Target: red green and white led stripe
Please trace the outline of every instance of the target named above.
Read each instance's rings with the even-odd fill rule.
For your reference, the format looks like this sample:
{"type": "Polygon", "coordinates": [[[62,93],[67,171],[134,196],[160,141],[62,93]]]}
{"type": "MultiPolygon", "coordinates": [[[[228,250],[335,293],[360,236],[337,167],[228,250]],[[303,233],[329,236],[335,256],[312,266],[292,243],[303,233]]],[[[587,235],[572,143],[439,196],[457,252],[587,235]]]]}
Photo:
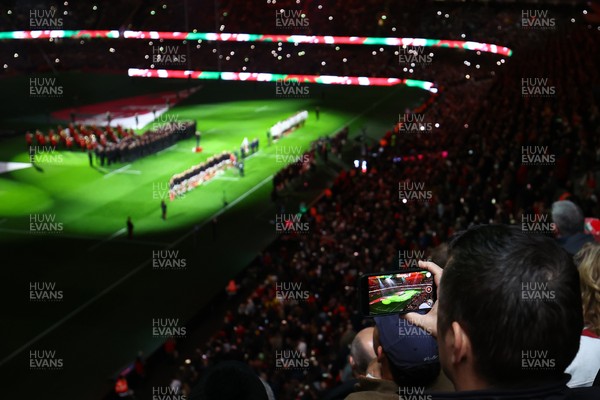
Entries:
{"type": "Polygon", "coordinates": [[[326,84],[352,85],[371,86],[391,86],[402,84],[427,90],[433,93],[437,93],[437,89],[432,82],[418,80],[393,78],[375,77],[354,77],[342,76],[320,75],[283,74],[261,73],[234,72],[197,71],[154,69],[145,69],[129,68],[128,75],[132,77],[161,78],[198,79],[203,79],[237,81],[251,81],[266,82],[289,81],[295,81],[303,83],[326,84]]]}
{"type": "Polygon", "coordinates": [[[278,42],[316,44],[376,45],[389,46],[403,46],[426,47],[455,48],[498,54],[504,56],[512,56],[512,50],[508,47],[491,44],[468,41],[413,38],[338,36],[276,35],[259,34],[229,33],[168,32],[152,31],[136,31],[126,30],[121,32],[117,30],[40,30],[36,31],[12,31],[0,32],[0,40],[7,39],[25,40],[59,38],[86,39],[100,38],[111,39],[143,39],[188,40],[193,41],[197,40],[229,42],[278,42]]]}

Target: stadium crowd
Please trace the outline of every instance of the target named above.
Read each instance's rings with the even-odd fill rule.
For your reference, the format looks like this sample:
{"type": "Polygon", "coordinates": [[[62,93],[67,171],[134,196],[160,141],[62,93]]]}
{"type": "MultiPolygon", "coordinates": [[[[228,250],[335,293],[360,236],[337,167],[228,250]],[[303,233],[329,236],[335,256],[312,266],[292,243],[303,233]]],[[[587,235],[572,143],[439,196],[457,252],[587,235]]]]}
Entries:
{"type": "MultiPolygon", "coordinates": [[[[178,0],[167,4],[155,0],[141,3],[133,10],[126,4],[113,1],[97,5],[96,11],[90,14],[88,5],[69,3],[68,7],[57,7],[57,13],[69,12],[63,19],[66,29],[78,29],[76,22],[86,17],[85,26],[91,29],[130,29],[135,30],[176,31],[195,30],[202,32],[282,33],[316,35],[326,27],[327,34],[352,36],[359,32],[366,36],[394,36],[423,37],[429,34],[436,36],[443,35],[451,39],[461,40],[463,34],[469,35],[469,40],[481,41],[493,39],[505,43],[516,38],[510,27],[521,25],[521,5],[499,7],[492,2],[475,2],[468,4],[457,2],[425,2],[418,0],[410,0],[399,3],[385,3],[375,0],[364,2],[353,0],[334,0],[325,6],[316,1],[303,1],[301,5],[295,0],[265,2],[260,9],[263,18],[255,18],[256,6],[240,0],[221,1],[216,3],[200,4],[178,0]],[[301,11],[308,23],[300,24],[283,24],[277,22],[277,13],[282,11],[301,11]]],[[[28,9],[20,10],[26,5],[19,5],[11,15],[4,16],[6,25],[19,29],[27,29],[30,25],[28,9]]],[[[570,16],[575,13],[572,8],[555,6],[556,13],[570,16]]]]}
{"type": "MultiPolygon", "coordinates": [[[[404,110],[405,115],[423,114],[431,130],[406,131],[403,124],[395,124],[376,145],[364,149],[365,167],[342,172],[330,189],[301,216],[310,232],[287,232],[262,252],[248,271],[257,271],[261,281],[233,312],[227,312],[218,331],[191,354],[177,354],[174,339],[164,344],[168,354],[180,367],[170,385],[193,400],[193,389],[225,361],[240,361],[262,379],[277,400],[334,398],[331,391],[350,380],[352,364],[348,359],[356,335],[374,324],[359,314],[356,283],[361,273],[396,269],[402,251],[423,254],[445,267],[449,250],[467,265],[471,256],[476,267],[470,273],[444,273],[449,298],[464,306],[480,304],[456,289],[471,283],[463,292],[484,295],[503,285],[496,266],[517,273],[520,258],[506,266],[497,260],[514,254],[507,251],[538,249],[532,258],[545,256],[544,273],[559,275],[565,289],[556,306],[565,320],[555,318],[545,326],[530,324],[538,344],[560,339],[559,365],[565,367],[570,356],[577,355],[567,370],[572,376],[569,386],[590,386],[600,369],[599,246],[586,237],[570,249],[581,279],[575,283],[570,257],[556,251],[549,236],[560,233],[557,242],[567,248],[566,234],[582,234],[580,225],[572,232],[560,224],[553,206],[557,200],[572,200],[586,216],[599,215],[600,148],[598,43],[596,30],[584,26],[580,7],[548,7],[551,17],[559,20],[555,29],[543,32],[522,28],[522,4],[497,9],[494,4],[424,2],[417,0],[397,2],[330,0],[326,12],[317,1],[280,0],[263,2],[264,12],[273,16],[270,25],[256,16],[254,1],[228,0],[211,2],[157,1],[120,2],[109,0],[90,13],[88,2],[70,2],[63,29],[134,29],[227,32],[427,37],[499,43],[515,49],[512,59],[470,52],[430,49],[434,62],[410,67],[398,62],[398,49],[373,46],[319,46],[266,43],[177,42],[178,50],[190,56],[184,62],[156,64],[152,56],[155,47],[168,42],[82,39],[2,43],[6,56],[0,74],[18,72],[119,71],[132,67],[232,71],[411,77],[439,82],[440,92],[416,110],[404,110]],[[523,217],[552,215],[559,231],[532,232],[529,236],[501,227],[476,228],[481,223],[520,225],[523,217]],[[309,20],[307,26],[283,30],[276,24],[279,9],[302,9],[309,20]],[[426,200],[402,200],[401,191],[420,191],[426,200]],[[489,246],[490,235],[503,238],[504,247],[489,246]],[[486,252],[476,252],[467,244],[484,242],[486,252]],[[582,304],[573,300],[576,284],[581,286],[582,304]],[[547,161],[525,162],[533,151],[547,161]],[[457,232],[471,228],[463,238],[448,244],[457,232]],[[573,339],[580,335],[581,348],[577,353],[573,339]],[[497,279],[487,280],[476,272],[483,271],[497,279]]],[[[128,130],[79,126],[26,134],[27,145],[76,147],[97,155],[101,165],[131,160],[155,153],[196,132],[194,122],[136,135],[128,130]]],[[[348,129],[340,136],[318,140],[302,158],[306,163],[294,163],[274,176],[274,196],[299,176],[306,177],[318,154],[326,161],[329,151],[340,154],[347,141],[348,129]]],[[[224,153],[173,177],[168,186],[177,196],[236,159],[229,153],[224,153]]],[[[499,335],[472,314],[460,315],[460,306],[446,302],[445,314],[475,320],[470,333],[487,347],[503,349],[504,337],[517,338],[524,335],[499,335]]],[[[4,29],[34,29],[24,2],[0,15],[4,29]]],[[[523,333],[518,320],[543,318],[541,307],[526,314],[507,314],[507,332],[523,333]]],[[[503,383],[545,376],[516,370],[496,381],[503,383]]],[[[482,370],[488,379],[500,357],[491,356],[482,370]]],[[[496,310],[505,306],[495,298],[496,310]]],[[[465,389],[457,378],[456,389],[465,389]]]]}
{"type": "Polygon", "coordinates": [[[343,129],[331,136],[319,139],[311,143],[310,149],[301,155],[296,155],[296,161],[279,170],[273,177],[273,190],[272,195],[273,199],[277,199],[278,195],[287,188],[300,177],[309,178],[309,172],[315,168],[316,164],[316,155],[318,154],[320,158],[326,161],[330,152],[335,155],[341,155],[342,149],[346,143],[349,131],[348,127],[344,127],[343,129]]]}
{"type": "MultiPolygon", "coordinates": [[[[396,269],[399,251],[420,251],[442,267],[447,263],[446,244],[455,233],[482,223],[519,225],[523,214],[549,215],[552,202],[568,199],[578,204],[584,215],[599,215],[597,178],[600,158],[598,114],[599,96],[591,90],[565,95],[576,88],[596,86],[600,83],[599,72],[585,56],[592,53],[598,41],[584,28],[572,28],[560,34],[548,34],[542,46],[533,45],[508,63],[507,67],[492,80],[471,80],[449,86],[421,108],[407,112],[423,112],[427,120],[440,126],[427,132],[403,132],[398,124],[368,151],[368,169],[364,172],[358,169],[342,172],[332,187],[301,218],[310,225],[310,234],[290,233],[281,237],[262,253],[256,264],[266,277],[234,313],[227,313],[222,327],[207,343],[201,344],[179,371],[182,390],[186,395],[210,367],[224,360],[239,360],[250,366],[272,389],[277,399],[319,399],[349,376],[348,353],[352,338],[368,324],[357,311],[356,279],[361,273],[396,269]],[[544,75],[562,96],[524,96],[521,78],[544,75]],[[420,189],[431,193],[427,201],[399,201],[398,182],[421,183],[420,189]],[[528,164],[522,161],[523,147],[546,146],[544,155],[555,155],[553,163],[528,164]],[[281,367],[278,360],[284,350],[297,351],[306,362],[301,369],[281,367]],[[299,283],[300,299],[281,293],[286,283],[299,283]],[[541,60],[536,65],[528,61],[533,57],[541,60]],[[582,45],[576,48],[571,45],[573,39],[582,45]]],[[[589,243],[576,258],[582,277],[584,321],[587,331],[580,340],[596,352],[599,329],[590,309],[597,309],[598,285],[590,281],[598,277],[598,258],[589,259],[589,243]],[[583,258],[593,267],[581,267],[583,258]]],[[[522,240],[540,241],[539,246],[551,246],[545,237],[553,232],[538,232],[522,237],[522,231],[515,236],[522,240]]],[[[571,382],[574,387],[583,383],[571,382]]]]}
{"type": "MultiPolygon", "coordinates": [[[[440,93],[418,110],[406,110],[405,114],[423,113],[434,128],[425,132],[405,132],[398,124],[377,144],[365,152],[369,168],[341,172],[333,186],[301,218],[310,225],[310,234],[284,234],[263,253],[256,263],[264,279],[234,313],[226,314],[222,328],[206,343],[200,344],[194,353],[174,357],[182,364],[174,380],[186,397],[210,368],[225,360],[241,360],[268,383],[277,399],[319,399],[349,377],[348,355],[353,337],[368,324],[357,311],[356,279],[361,273],[396,269],[399,251],[421,251],[442,266],[446,265],[446,243],[457,232],[481,223],[519,224],[522,215],[548,215],[553,201],[569,199],[579,205],[585,215],[600,215],[598,186],[600,153],[599,95],[590,89],[600,85],[596,36],[582,25],[562,26],[544,35],[520,29],[520,9],[497,13],[494,7],[441,5],[421,8],[418,0],[384,10],[369,2],[339,0],[332,3],[353,10],[330,19],[314,2],[307,2],[305,11],[311,21],[309,28],[295,33],[319,34],[317,27],[328,26],[327,34],[433,37],[486,41],[518,46],[514,56],[493,74],[480,72],[464,79],[464,67],[449,68],[437,64],[419,69],[419,79],[429,76],[443,83],[440,93]],[[532,96],[523,91],[525,78],[547,77],[544,88],[552,88],[560,95],[532,96]],[[427,201],[401,201],[397,191],[400,182],[413,184],[429,194],[427,201]],[[522,155],[531,146],[539,146],[554,162],[525,164],[522,155]],[[303,368],[290,368],[280,363],[282,351],[296,351],[303,368]],[[294,298],[281,285],[300,282],[300,298],[294,298]]],[[[41,43],[42,52],[27,52],[13,66],[39,65],[49,69],[43,54],[60,60],[64,68],[88,68],[100,65],[118,70],[132,66],[131,59],[142,64],[147,43],[118,46],[113,41],[41,43]],[[77,45],[98,48],[98,60],[73,50],[77,45]],[[112,45],[125,55],[103,63],[112,45]]],[[[125,132],[115,138],[83,134],[69,128],[68,134],[28,135],[27,140],[89,147],[90,136],[98,136],[101,150],[110,161],[133,159],[169,146],[179,129],[134,137],[125,132]]],[[[331,68],[339,72],[340,58],[353,53],[352,71],[369,76],[401,71],[391,50],[384,52],[342,47],[335,60],[324,50],[310,49],[312,61],[296,64],[307,73],[325,73],[331,68]],[[386,57],[386,62],[376,64],[373,57],[386,57]]],[[[196,21],[199,31],[262,32],[262,20],[250,18],[251,1],[229,0],[213,12],[221,18],[217,23],[193,6],[189,13],[203,19],[196,21]]],[[[575,258],[581,272],[585,329],[597,338],[599,333],[597,303],[598,253],[590,243],[575,258]]],[[[172,20],[186,20],[174,3],[150,18],[150,12],[159,2],[140,4],[125,22],[135,29],[174,30],[172,20]]],[[[197,67],[226,68],[228,59],[214,50],[218,48],[247,55],[248,44],[197,44],[202,47],[189,62],[213,53],[211,60],[197,67]]],[[[171,190],[232,157],[225,154],[170,179],[171,190]]],[[[301,170],[295,163],[274,178],[275,191],[297,176],[301,170]]],[[[265,50],[248,65],[248,71],[260,71],[275,58],[265,50]]],[[[112,27],[109,13],[94,16],[95,27],[112,27]]],[[[330,146],[325,139],[312,148],[311,157],[318,151],[325,157],[330,146]]],[[[291,57],[279,65],[287,71],[298,59],[291,57]]],[[[271,10],[283,7],[295,8],[294,2],[279,2],[271,10]]],[[[338,154],[346,139],[333,142],[338,154]]],[[[192,136],[196,126],[189,125],[184,134],[192,136]]],[[[595,342],[585,345],[596,351],[595,342]]],[[[255,45],[263,51],[269,45],[255,45]]],[[[245,67],[231,62],[236,69],[245,67]]]]}
{"type": "Polygon", "coordinates": [[[499,37],[499,41],[506,42],[506,26],[520,24],[520,6],[498,8],[493,4],[465,4],[449,2],[424,4],[418,0],[410,0],[399,3],[383,3],[379,1],[338,0],[332,1],[325,7],[317,1],[305,1],[301,5],[295,0],[268,2],[261,5],[263,18],[255,18],[256,5],[240,0],[232,0],[203,4],[178,0],[166,4],[157,0],[139,2],[132,8],[130,3],[112,1],[96,4],[94,8],[86,3],[68,3],[45,8],[40,4],[23,3],[14,5],[9,13],[5,13],[0,17],[4,26],[17,30],[41,28],[54,29],[81,29],[82,25],[88,29],[125,30],[185,31],[186,27],[201,32],[226,32],[263,33],[317,34],[326,27],[327,34],[352,36],[361,31],[366,36],[387,36],[402,35],[412,37],[422,37],[426,34],[443,34],[452,39],[460,39],[462,34],[468,33],[473,41],[499,37]],[[43,10],[62,20],[57,26],[36,26],[29,15],[32,9],[43,10]],[[309,22],[302,24],[277,24],[277,13],[282,11],[299,10],[309,22]],[[471,18],[476,14],[480,18],[471,18]]]}
{"type": "MultiPolygon", "coordinates": [[[[6,41],[7,54],[19,53],[18,57],[5,60],[7,66],[0,73],[9,74],[17,71],[44,72],[67,70],[82,70],[125,71],[129,68],[190,69],[209,71],[258,72],[366,76],[393,76],[438,81],[440,70],[448,69],[449,61],[442,66],[402,66],[398,61],[398,49],[394,46],[313,45],[309,44],[295,45],[282,42],[243,43],[228,42],[100,39],[79,38],[46,41],[6,41]],[[156,51],[166,46],[177,52],[175,58],[162,62],[155,57],[156,51]]],[[[208,12],[202,4],[202,12],[192,13],[200,5],[189,4],[190,31],[289,34],[403,37],[416,37],[474,41],[505,45],[512,48],[519,47],[524,36],[534,40],[539,32],[522,28],[521,6],[503,7],[500,11],[493,5],[424,4],[415,1],[390,4],[386,7],[354,1],[344,5],[350,12],[331,13],[320,9],[315,1],[304,6],[310,9],[308,18],[315,20],[308,30],[277,29],[275,12],[284,8],[297,9],[293,1],[263,6],[273,13],[272,23],[265,25],[265,18],[252,18],[254,5],[237,1],[220,3],[214,13],[208,12]],[[194,18],[212,20],[215,14],[222,20],[220,24],[201,22],[194,24],[194,18]]],[[[154,1],[128,13],[129,19],[121,24],[133,29],[147,29],[172,32],[174,22],[186,20],[182,8],[171,5],[163,9],[154,1]]],[[[470,75],[489,74],[496,59],[483,53],[476,56],[464,54],[455,68],[459,70],[463,60],[473,64],[470,75]]],[[[558,24],[568,24],[570,18],[581,19],[581,10],[576,8],[562,8],[551,9],[551,14],[558,24]]],[[[15,29],[27,29],[29,10],[20,9],[2,17],[15,29]]],[[[446,48],[427,48],[435,60],[452,56],[453,51],[446,48]]],[[[107,14],[107,10],[100,5],[97,14],[107,14]]],[[[73,21],[77,18],[67,16],[64,21],[73,21]]],[[[122,29],[114,25],[102,29],[122,29]]]]}

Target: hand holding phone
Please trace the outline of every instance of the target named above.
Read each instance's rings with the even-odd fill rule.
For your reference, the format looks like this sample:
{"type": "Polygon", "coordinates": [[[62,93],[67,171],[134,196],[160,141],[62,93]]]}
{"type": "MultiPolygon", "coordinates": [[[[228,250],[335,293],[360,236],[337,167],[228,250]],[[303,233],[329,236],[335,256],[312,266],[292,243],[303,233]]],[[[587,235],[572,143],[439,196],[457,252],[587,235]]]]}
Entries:
{"type": "MultiPolygon", "coordinates": [[[[409,322],[420,327],[433,335],[431,336],[437,337],[437,326],[438,304],[437,299],[430,311],[426,314],[421,314],[413,312],[408,313],[402,316],[404,318],[409,322]]],[[[425,261],[419,261],[419,267],[423,268],[429,271],[433,274],[436,287],[439,291],[441,277],[443,274],[443,269],[433,262],[425,261]]]]}

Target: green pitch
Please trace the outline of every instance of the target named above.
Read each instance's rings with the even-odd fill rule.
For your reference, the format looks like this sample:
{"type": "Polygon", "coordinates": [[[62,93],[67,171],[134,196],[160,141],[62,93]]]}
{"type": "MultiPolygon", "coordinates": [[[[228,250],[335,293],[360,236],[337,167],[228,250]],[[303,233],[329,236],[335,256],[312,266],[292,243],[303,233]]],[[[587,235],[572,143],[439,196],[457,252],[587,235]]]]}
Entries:
{"type": "Polygon", "coordinates": [[[389,296],[382,300],[381,303],[385,305],[388,305],[392,303],[404,302],[410,299],[416,294],[420,293],[420,290],[409,290],[399,295],[395,295],[389,296]]]}
{"type": "MultiPolygon", "coordinates": [[[[107,379],[130,362],[138,350],[151,355],[165,340],[151,336],[151,322],[154,317],[174,317],[186,321],[198,317],[199,310],[222,292],[228,280],[238,275],[277,235],[271,222],[277,210],[270,198],[272,175],[285,166],[274,157],[278,145],[304,149],[316,138],[334,133],[347,124],[351,129],[345,161],[333,156],[327,164],[320,162],[310,188],[290,192],[288,212],[296,212],[300,201],[310,202],[350,162],[364,128],[367,142],[374,143],[398,121],[398,113],[423,102],[428,94],[418,89],[402,87],[391,88],[310,86],[310,97],[298,99],[277,99],[274,83],[196,82],[204,88],[169,111],[176,119],[194,119],[202,133],[201,154],[193,153],[194,137],[164,151],[129,164],[113,164],[104,171],[90,167],[86,153],[60,152],[59,162],[40,162],[39,169],[29,168],[0,174],[0,242],[11,260],[4,261],[0,279],[8,283],[2,316],[7,327],[0,351],[0,372],[13,384],[4,397],[17,398],[25,387],[43,387],[47,398],[67,398],[76,391],[80,400],[95,400],[107,390],[107,379]],[[169,177],[219,152],[237,150],[244,137],[260,139],[260,150],[245,162],[245,177],[240,178],[236,168],[168,204],[167,221],[160,219],[160,199],[166,196],[169,177]],[[65,361],[65,368],[60,374],[28,372],[29,349],[55,349],[65,361]],[[310,112],[306,125],[268,147],[265,133],[270,126],[304,108],[310,112]],[[65,294],[61,302],[41,303],[30,301],[31,282],[53,283],[65,294]],[[154,270],[154,252],[167,249],[178,252],[178,259],[186,259],[188,267],[184,271],[154,270]],[[31,214],[50,215],[64,227],[60,234],[35,235],[29,232],[31,214]],[[125,220],[130,215],[135,225],[134,241],[126,239],[125,220]],[[202,226],[216,214],[219,224],[202,226]],[[68,379],[86,370],[86,379],[68,379]],[[314,110],[318,104],[322,113],[316,122],[314,110]],[[230,206],[223,207],[223,195],[230,206]]],[[[184,88],[181,81],[135,79],[119,76],[71,74],[59,76],[67,94],[64,99],[29,99],[27,77],[4,80],[3,86],[13,101],[0,111],[0,126],[4,129],[47,129],[60,123],[47,117],[53,111],[74,106],[76,98],[84,104],[184,88]]],[[[24,134],[0,141],[0,162],[28,162],[28,156],[24,134]]],[[[209,326],[217,326],[217,320],[203,322],[209,326]]]]}
{"type": "MultiPolygon", "coordinates": [[[[230,203],[260,185],[272,185],[270,177],[286,165],[276,158],[277,149],[284,146],[302,151],[308,149],[310,143],[321,136],[331,135],[346,125],[353,127],[363,126],[368,119],[365,110],[377,100],[365,102],[365,92],[388,94],[392,91],[410,93],[412,98],[425,96],[421,91],[405,88],[388,89],[378,88],[311,87],[314,93],[321,94],[304,99],[280,99],[275,97],[274,86],[264,85],[258,89],[255,83],[202,82],[204,88],[183,104],[172,108],[167,114],[179,120],[195,120],[198,128],[203,134],[201,142],[202,153],[193,153],[195,138],[179,142],[171,148],[131,163],[116,164],[102,169],[90,168],[86,153],[60,150],[58,159],[39,162],[39,168],[29,168],[0,175],[0,215],[6,217],[0,228],[13,231],[28,231],[30,214],[53,214],[56,222],[62,223],[64,233],[104,237],[117,233],[125,227],[126,218],[131,215],[137,235],[174,230],[208,218],[223,207],[224,199],[230,203]],[[260,151],[245,160],[245,177],[240,177],[237,168],[228,169],[224,174],[188,193],[184,198],[168,201],[168,182],[171,176],[203,161],[215,153],[238,150],[244,137],[260,139],[260,151]],[[266,131],[273,124],[303,109],[309,110],[309,118],[305,126],[267,147],[266,131]],[[160,202],[164,197],[168,202],[168,218],[166,222],[160,218],[160,202]],[[317,105],[321,108],[321,119],[316,121],[314,110],[317,105]],[[229,102],[222,97],[225,91],[229,94],[229,102]]],[[[29,162],[24,137],[20,136],[4,141],[0,155],[0,161],[29,162]]],[[[385,126],[386,131],[393,124],[395,115],[389,112],[387,121],[374,119],[373,123],[385,126]]],[[[376,116],[377,108],[371,107],[370,117],[376,116]]],[[[57,121],[48,125],[56,126],[57,121]]]]}
{"type": "MultiPolygon", "coordinates": [[[[210,215],[222,207],[224,193],[229,203],[284,166],[276,162],[275,153],[279,146],[298,146],[304,150],[311,141],[340,127],[347,116],[337,113],[325,117],[317,123],[313,118],[301,129],[267,148],[266,129],[278,120],[299,110],[311,107],[310,101],[289,100],[280,102],[266,101],[245,101],[199,106],[180,106],[169,112],[182,120],[194,119],[204,134],[201,142],[202,152],[198,154],[191,151],[195,145],[195,138],[179,142],[171,148],[131,163],[111,165],[103,171],[89,167],[87,153],[62,151],[60,161],[38,163],[43,172],[32,168],[11,173],[9,177],[1,176],[2,185],[10,185],[0,208],[0,214],[11,216],[11,224],[4,226],[16,229],[27,229],[29,213],[53,213],[64,226],[65,232],[95,233],[101,235],[111,234],[124,227],[126,216],[131,216],[138,234],[173,228],[188,224],[191,216],[210,215]],[[203,161],[212,155],[227,150],[237,150],[244,138],[260,137],[260,151],[245,161],[245,177],[241,179],[237,169],[228,169],[226,173],[188,193],[184,198],[168,201],[168,182],[171,176],[203,161]],[[161,220],[159,203],[165,197],[168,203],[168,224],[161,220]]],[[[11,160],[26,162],[28,154],[24,151],[15,155],[11,160]]]]}
{"type": "Polygon", "coordinates": [[[383,296],[384,298],[378,303],[371,305],[372,313],[377,314],[391,312],[398,312],[404,309],[404,308],[410,301],[414,296],[418,295],[422,291],[418,290],[408,290],[399,295],[397,294],[387,296],[383,296]]]}

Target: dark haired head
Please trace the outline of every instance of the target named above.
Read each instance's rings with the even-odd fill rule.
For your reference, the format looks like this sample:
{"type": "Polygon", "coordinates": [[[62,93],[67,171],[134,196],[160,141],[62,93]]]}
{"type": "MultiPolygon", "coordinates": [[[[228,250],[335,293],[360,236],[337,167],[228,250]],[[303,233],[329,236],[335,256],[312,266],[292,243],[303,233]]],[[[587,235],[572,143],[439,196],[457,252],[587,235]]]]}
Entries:
{"type": "Polygon", "coordinates": [[[389,364],[390,371],[393,377],[394,382],[399,386],[404,387],[428,387],[440,376],[441,367],[439,362],[418,365],[408,368],[401,368],[392,363],[389,364]]]}
{"type": "MultiPolygon", "coordinates": [[[[471,228],[453,239],[450,244],[449,259],[443,274],[439,298],[438,339],[443,341],[453,322],[457,322],[470,340],[473,364],[472,368],[488,386],[517,386],[539,381],[559,379],[578,351],[580,334],[583,325],[581,298],[578,273],[570,256],[552,239],[541,235],[528,234],[515,227],[504,225],[485,225],[471,228]]],[[[452,369],[443,353],[445,345],[439,344],[444,369],[452,369]]]]}
{"type": "Polygon", "coordinates": [[[248,365],[235,361],[226,361],[218,364],[207,371],[202,379],[194,388],[190,396],[190,400],[268,400],[267,390],[261,380],[252,370],[248,365]]]}

